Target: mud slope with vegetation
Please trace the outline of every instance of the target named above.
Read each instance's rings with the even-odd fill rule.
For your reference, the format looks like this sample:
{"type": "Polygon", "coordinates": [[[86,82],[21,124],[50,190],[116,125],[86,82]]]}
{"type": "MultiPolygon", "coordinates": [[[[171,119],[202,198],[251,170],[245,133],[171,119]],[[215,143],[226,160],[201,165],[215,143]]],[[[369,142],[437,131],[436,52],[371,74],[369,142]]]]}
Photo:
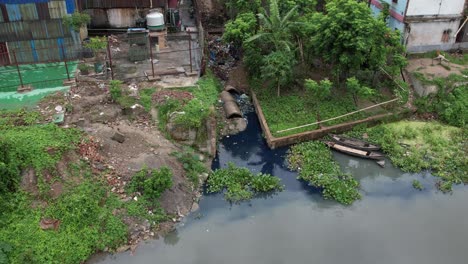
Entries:
{"type": "MultiPolygon", "coordinates": [[[[176,222],[189,213],[197,198],[199,185],[209,175],[206,166],[206,156],[163,137],[166,130],[158,131],[158,98],[157,94],[162,92],[159,88],[141,86],[138,90],[117,80],[101,86],[99,81],[87,80],[71,90],[69,95],[58,93],[45,98],[36,111],[0,111],[0,225],[0,263],[81,263],[94,253],[100,251],[122,251],[135,248],[139,241],[163,234],[170,230],[176,222]],[[65,117],[63,126],[51,124],[57,104],[63,106],[65,117]]],[[[205,124],[216,102],[219,85],[213,77],[208,76],[202,79],[197,87],[190,88],[190,101],[166,112],[167,116],[176,111],[185,112],[175,121],[190,128],[200,128],[205,124]]],[[[207,138],[206,129],[198,133],[201,138],[207,138]]]]}

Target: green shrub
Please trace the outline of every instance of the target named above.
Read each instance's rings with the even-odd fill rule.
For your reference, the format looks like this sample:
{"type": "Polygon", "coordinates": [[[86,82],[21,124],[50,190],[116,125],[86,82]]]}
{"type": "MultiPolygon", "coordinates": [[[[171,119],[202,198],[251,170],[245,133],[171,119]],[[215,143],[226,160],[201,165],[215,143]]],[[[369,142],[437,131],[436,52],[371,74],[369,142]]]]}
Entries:
{"type": "Polygon", "coordinates": [[[138,192],[142,195],[149,200],[157,200],[162,194],[165,190],[169,189],[172,185],[172,174],[171,170],[167,167],[162,167],[158,169],[151,170],[145,167],[138,172],[134,175],[131,181],[127,187],[127,191],[130,193],[138,192]]]}
{"type": "Polygon", "coordinates": [[[256,192],[268,192],[273,191],[278,189],[282,189],[281,181],[280,179],[276,177],[272,177],[271,175],[261,173],[252,178],[251,185],[252,189],[256,192]]]}
{"type": "Polygon", "coordinates": [[[135,217],[141,220],[148,220],[152,226],[153,226],[168,219],[168,217],[165,212],[160,206],[157,202],[149,202],[147,199],[141,198],[137,200],[131,200],[125,203],[124,207],[127,211],[127,215],[130,216],[135,217]]]}
{"type": "Polygon", "coordinates": [[[317,141],[312,141],[295,145],[289,150],[288,157],[289,165],[291,169],[299,171],[299,178],[309,182],[310,185],[323,189],[322,193],[326,199],[333,199],[343,204],[351,204],[356,200],[361,198],[359,191],[358,193],[359,184],[351,175],[345,174],[341,171],[338,164],[334,161],[330,150],[323,142],[317,141]]]}
{"type": "Polygon", "coordinates": [[[238,202],[246,200],[250,200],[253,196],[253,194],[249,189],[247,186],[244,186],[239,183],[235,183],[231,185],[230,185],[225,194],[225,199],[232,202],[238,202]]]}
{"type": "Polygon", "coordinates": [[[219,169],[211,173],[207,181],[207,191],[210,193],[221,192],[226,188],[225,199],[232,202],[237,202],[251,199],[256,193],[276,191],[282,191],[284,187],[282,186],[279,178],[268,174],[264,174],[260,173],[255,175],[246,168],[237,167],[232,163],[228,163],[228,167],[223,169],[219,169]]]}
{"type": "Polygon", "coordinates": [[[198,187],[199,183],[199,176],[201,173],[205,173],[208,171],[207,170],[204,164],[200,159],[200,156],[194,152],[194,150],[190,148],[185,148],[183,152],[176,152],[172,153],[182,164],[187,176],[195,187],[198,187]]]}
{"type": "Polygon", "coordinates": [[[0,231],[0,240],[12,246],[12,251],[8,254],[11,263],[53,263],[61,264],[82,263],[92,254],[99,250],[107,248],[114,249],[127,241],[127,227],[113,212],[119,205],[119,200],[115,195],[109,194],[103,185],[95,182],[87,181],[71,188],[57,199],[49,201],[48,206],[44,209],[31,207],[31,201],[22,193],[16,193],[13,198],[16,202],[15,208],[8,215],[4,225],[0,231]],[[60,224],[57,230],[42,230],[39,225],[40,220],[45,217],[59,220],[60,224]]]}
{"type": "Polygon", "coordinates": [[[209,73],[198,81],[198,88],[196,88],[191,91],[194,97],[194,98],[184,104],[174,99],[169,99],[163,104],[158,106],[160,124],[159,125],[161,131],[165,131],[165,126],[169,119],[170,114],[176,111],[183,113],[177,116],[175,123],[188,128],[200,128],[204,123],[210,114],[212,114],[211,107],[216,104],[220,89],[220,85],[214,74],[209,73]]]}
{"type": "Polygon", "coordinates": [[[118,99],[122,97],[122,90],[121,86],[123,83],[122,81],[118,80],[113,80],[111,81],[110,82],[110,91],[111,97],[113,101],[117,101],[118,99]]]}
{"type": "Polygon", "coordinates": [[[415,172],[419,172],[423,170],[432,170],[433,175],[441,177],[443,181],[437,186],[440,188],[445,188],[453,183],[468,183],[468,162],[465,157],[467,156],[467,150],[463,147],[466,137],[466,133],[465,129],[445,125],[435,122],[402,121],[394,123],[388,124],[366,129],[371,141],[380,145],[385,153],[387,153],[393,164],[404,171],[415,172]]]}
{"type": "Polygon", "coordinates": [[[176,111],[181,107],[181,103],[177,100],[173,99],[168,99],[164,104],[158,105],[158,113],[159,127],[160,131],[166,131],[166,126],[169,120],[170,114],[176,111]]]}
{"type": "Polygon", "coordinates": [[[413,188],[419,190],[423,190],[423,185],[417,180],[413,180],[412,184],[413,188]]]}
{"type": "Polygon", "coordinates": [[[76,11],[71,15],[69,16],[67,15],[62,18],[63,20],[63,24],[69,27],[72,27],[75,31],[79,31],[82,26],[86,26],[89,22],[90,24],[91,19],[90,15],[89,15],[85,13],[81,13],[76,11]]]}
{"type": "Polygon", "coordinates": [[[1,241],[0,242],[0,264],[8,264],[9,262],[8,254],[12,251],[12,249],[11,245],[8,244],[1,241]]]}
{"type": "Polygon", "coordinates": [[[149,89],[145,89],[141,90],[140,95],[140,101],[141,105],[145,108],[145,110],[149,112],[151,110],[152,104],[152,96],[155,91],[154,87],[149,89]]]}
{"type": "Polygon", "coordinates": [[[10,192],[14,192],[17,187],[21,171],[27,168],[33,168],[39,177],[45,169],[53,170],[56,164],[61,158],[64,152],[74,149],[81,137],[81,133],[77,130],[73,129],[64,129],[52,124],[39,126],[15,126],[4,129],[0,128],[0,176],[0,195],[10,192]]]}

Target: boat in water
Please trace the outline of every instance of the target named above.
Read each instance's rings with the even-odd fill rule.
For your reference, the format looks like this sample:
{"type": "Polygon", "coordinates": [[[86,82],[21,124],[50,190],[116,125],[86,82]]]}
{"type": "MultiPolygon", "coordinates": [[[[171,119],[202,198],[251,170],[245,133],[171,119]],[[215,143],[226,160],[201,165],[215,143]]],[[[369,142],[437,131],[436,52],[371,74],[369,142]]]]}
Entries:
{"type": "Polygon", "coordinates": [[[340,135],[330,134],[331,139],[335,142],[341,145],[342,145],[356,149],[367,151],[375,151],[380,150],[380,146],[368,143],[368,142],[357,139],[347,137],[340,135]]]}
{"type": "Polygon", "coordinates": [[[353,148],[336,142],[330,141],[325,141],[324,143],[331,148],[341,152],[347,154],[367,159],[379,160],[383,160],[385,157],[383,153],[375,151],[369,151],[353,148]]]}

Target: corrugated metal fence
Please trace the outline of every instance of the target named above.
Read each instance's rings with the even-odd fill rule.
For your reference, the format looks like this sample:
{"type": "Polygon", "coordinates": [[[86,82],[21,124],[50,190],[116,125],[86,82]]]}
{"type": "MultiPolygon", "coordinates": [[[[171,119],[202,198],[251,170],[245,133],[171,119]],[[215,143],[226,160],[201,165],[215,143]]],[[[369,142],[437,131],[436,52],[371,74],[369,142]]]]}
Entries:
{"type": "Polygon", "coordinates": [[[64,16],[68,14],[72,14],[76,8],[75,4],[75,0],[50,0],[46,1],[40,0],[32,0],[14,1],[0,0],[0,4],[1,16],[0,21],[4,22],[25,21],[49,19],[60,19],[64,16]]]}
{"type": "Polygon", "coordinates": [[[17,57],[17,63],[30,63],[59,61],[63,59],[65,53],[68,58],[73,59],[78,57],[81,50],[80,45],[80,40],[77,33],[72,31],[69,27],[63,25],[63,17],[74,12],[76,8],[75,4],[75,0],[0,0],[0,45],[6,47],[7,52],[2,51],[0,60],[0,64],[4,64],[13,63],[12,55],[13,51],[17,57]]]}
{"type": "Polygon", "coordinates": [[[19,41],[35,39],[45,39],[63,37],[71,37],[72,32],[69,28],[63,25],[62,19],[55,19],[51,20],[31,21],[22,21],[6,23],[0,23],[0,42],[15,41],[19,41]]]}
{"type": "Polygon", "coordinates": [[[141,8],[160,7],[165,7],[167,0],[151,0],[152,2],[149,0],[78,0],[78,5],[80,6],[81,10],[86,9],[114,8],[141,8]]]}

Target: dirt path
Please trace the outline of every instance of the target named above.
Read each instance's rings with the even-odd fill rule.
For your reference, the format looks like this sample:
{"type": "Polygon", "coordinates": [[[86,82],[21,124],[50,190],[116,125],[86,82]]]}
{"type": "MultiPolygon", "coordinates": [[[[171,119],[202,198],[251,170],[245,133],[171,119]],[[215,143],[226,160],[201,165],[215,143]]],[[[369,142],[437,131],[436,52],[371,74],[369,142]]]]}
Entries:
{"type": "Polygon", "coordinates": [[[442,66],[437,60],[433,60],[429,58],[422,58],[418,59],[411,59],[408,61],[407,72],[419,72],[425,75],[429,79],[438,78],[438,77],[442,78],[446,78],[451,74],[461,74],[461,71],[468,69],[468,65],[460,65],[453,63],[442,62],[442,66]]]}

